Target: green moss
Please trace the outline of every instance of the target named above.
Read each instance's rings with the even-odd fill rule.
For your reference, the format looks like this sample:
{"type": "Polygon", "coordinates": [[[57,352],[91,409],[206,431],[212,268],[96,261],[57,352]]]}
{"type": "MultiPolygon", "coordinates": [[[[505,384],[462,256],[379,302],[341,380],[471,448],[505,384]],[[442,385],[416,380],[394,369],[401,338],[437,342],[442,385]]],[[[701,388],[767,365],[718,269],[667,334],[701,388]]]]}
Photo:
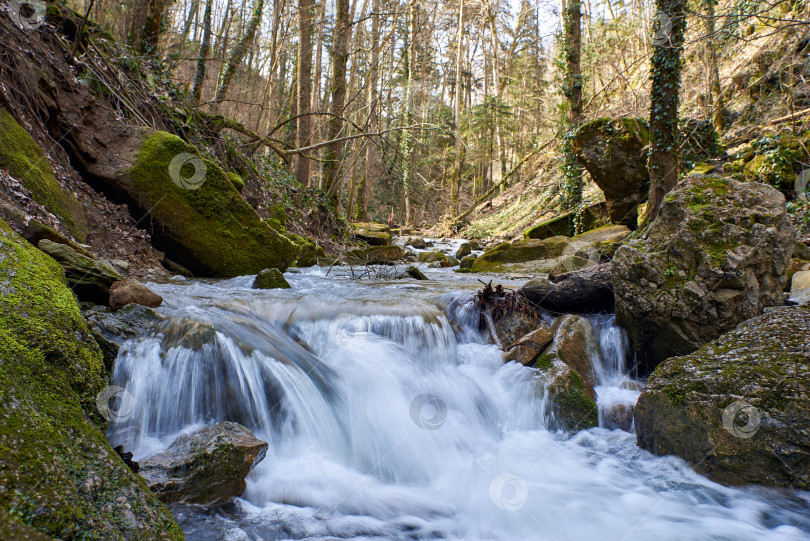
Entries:
{"type": "Polygon", "coordinates": [[[109,446],[100,429],[102,422],[95,409],[95,396],[106,383],[102,355],[88,330],[57,263],[31,246],[0,220],[0,403],[0,509],[9,519],[54,538],[67,539],[182,539],[182,534],[166,508],[149,491],[141,478],[131,472],[109,446]]]}
{"type": "MultiPolygon", "coordinates": [[[[176,136],[163,132],[155,132],[145,140],[129,173],[138,196],[149,206],[154,229],[159,230],[161,247],[172,252],[172,258],[198,275],[231,276],[254,274],[265,268],[285,269],[295,261],[298,248],[287,238],[279,234],[262,221],[236,190],[227,176],[216,163],[201,158],[197,149],[176,136]],[[197,159],[206,176],[194,189],[184,189],[170,177],[169,166],[174,158],[185,152],[197,159]]],[[[190,176],[189,172],[180,169],[184,176],[190,176]]]]}
{"type": "Polygon", "coordinates": [[[237,191],[241,193],[243,192],[245,186],[244,181],[241,176],[237,173],[233,171],[228,171],[227,175],[232,184],[237,191]]]}
{"type": "Polygon", "coordinates": [[[43,149],[26,130],[22,128],[8,111],[0,109],[0,168],[7,169],[12,176],[18,179],[36,201],[58,217],[75,238],[80,242],[85,242],[88,231],[88,227],[82,206],[72,194],[60,186],[50,162],[43,149]]]}
{"type": "Polygon", "coordinates": [[[534,368],[545,371],[551,369],[553,365],[553,361],[557,356],[553,353],[543,353],[537,357],[534,364],[534,368]]]}
{"type": "Polygon", "coordinates": [[[253,289],[288,289],[292,287],[286,280],[281,272],[277,269],[272,268],[262,270],[257,276],[253,284],[253,289]]]}

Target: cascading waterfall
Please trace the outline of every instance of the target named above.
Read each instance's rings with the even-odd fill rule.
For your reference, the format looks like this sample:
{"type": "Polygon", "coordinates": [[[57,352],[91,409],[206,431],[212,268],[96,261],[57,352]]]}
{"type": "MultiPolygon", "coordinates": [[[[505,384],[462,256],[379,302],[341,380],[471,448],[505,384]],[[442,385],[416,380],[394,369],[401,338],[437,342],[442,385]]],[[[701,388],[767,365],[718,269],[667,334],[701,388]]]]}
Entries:
{"type": "MultiPolygon", "coordinates": [[[[654,457],[636,447],[634,434],[600,427],[574,435],[546,430],[543,385],[531,370],[515,363],[503,364],[500,350],[485,342],[471,298],[471,284],[420,285],[392,283],[359,284],[340,277],[327,279],[316,269],[288,277],[295,288],[287,291],[251,291],[248,277],[218,283],[150,284],[166,301],[161,311],[168,317],[153,333],[125,344],[116,363],[113,382],[131,393],[137,407],[129,420],[112,424],[107,438],[143,458],[164,449],[177,435],[213,421],[230,420],[241,423],[270,444],[267,456],[249,475],[247,492],[232,503],[212,510],[182,505],[171,507],[189,539],[452,539],[483,540],[620,539],[810,539],[807,493],[721,487],[701,477],[679,459],[654,457]],[[469,292],[450,292],[464,286],[469,292]]],[[[598,381],[597,390],[603,427],[617,404],[633,406],[639,389],[626,374],[627,341],[610,316],[592,317],[590,349],[598,381]]]]}

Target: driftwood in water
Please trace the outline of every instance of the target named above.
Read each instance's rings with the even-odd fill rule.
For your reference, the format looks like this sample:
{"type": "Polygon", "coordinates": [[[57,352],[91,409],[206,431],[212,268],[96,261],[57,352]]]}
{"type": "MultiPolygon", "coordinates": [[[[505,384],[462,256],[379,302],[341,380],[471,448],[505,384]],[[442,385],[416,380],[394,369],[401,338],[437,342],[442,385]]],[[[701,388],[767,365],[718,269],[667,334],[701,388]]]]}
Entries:
{"type": "Polygon", "coordinates": [[[580,314],[614,312],[614,296],[611,275],[611,269],[612,263],[607,263],[555,276],[551,283],[534,283],[530,282],[517,292],[524,297],[536,307],[559,313],[576,313],[580,314]]]}

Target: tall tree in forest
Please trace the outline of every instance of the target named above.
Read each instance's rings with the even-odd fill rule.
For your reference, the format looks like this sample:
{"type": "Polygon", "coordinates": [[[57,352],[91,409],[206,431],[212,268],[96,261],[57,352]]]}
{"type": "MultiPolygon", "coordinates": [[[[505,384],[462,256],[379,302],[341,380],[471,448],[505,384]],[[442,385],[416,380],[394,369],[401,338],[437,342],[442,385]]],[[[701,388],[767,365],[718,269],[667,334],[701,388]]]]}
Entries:
{"type": "Polygon", "coordinates": [[[206,76],[207,66],[208,59],[211,53],[212,16],[213,0],[206,0],[206,6],[203,21],[203,36],[200,49],[194,81],[193,94],[194,101],[197,103],[201,102],[202,91],[206,76]]]}
{"type": "Polygon", "coordinates": [[[408,23],[408,29],[405,35],[406,47],[406,55],[404,64],[405,70],[405,97],[403,104],[404,129],[401,136],[402,171],[403,191],[405,210],[405,224],[411,224],[413,220],[413,189],[412,176],[413,172],[412,153],[412,141],[413,137],[409,128],[407,127],[411,125],[414,99],[413,93],[415,62],[415,48],[417,24],[417,9],[416,0],[409,0],[408,23]]]}
{"type": "MultiPolygon", "coordinates": [[[[379,106],[378,87],[380,52],[380,0],[373,0],[371,15],[371,50],[367,92],[369,111],[369,132],[374,133],[378,132],[378,110],[379,106]]],[[[371,186],[377,175],[377,141],[375,137],[367,142],[364,172],[357,187],[357,193],[355,205],[352,214],[353,220],[364,221],[368,219],[368,195],[371,190],[371,186]]]]}
{"type": "Polygon", "coordinates": [[[219,86],[216,94],[215,101],[220,102],[224,100],[227,90],[255,37],[257,29],[261,21],[263,13],[264,0],[256,0],[252,15],[242,36],[233,49],[223,69],[219,86]]]}
{"type": "Polygon", "coordinates": [[[705,8],[704,25],[705,30],[704,45],[705,63],[709,78],[709,98],[712,111],[712,121],[715,128],[718,133],[724,131],[727,112],[722,95],[716,49],[715,24],[715,4],[718,0],[703,0],[705,8]]]}
{"type": "Polygon", "coordinates": [[[463,22],[464,6],[465,0],[459,0],[458,23],[456,41],[455,80],[454,101],[455,143],[455,155],[450,187],[450,215],[454,215],[458,212],[458,208],[462,162],[461,112],[462,96],[462,67],[464,35],[463,30],[464,27],[463,22]]]}
{"type": "MultiPolygon", "coordinates": [[[[312,39],[312,18],[315,4],[314,0],[298,0],[298,24],[299,28],[297,78],[297,119],[296,146],[302,148],[309,145],[312,120],[310,115],[311,105],[312,39]]],[[[310,169],[310,159],[304,155],[296,156],[295,172],[298,182],[304,185],[309,185],[310,169]]]]}
{"type": "Polygon", "coordinates": [[[653,43],[653,51],[650,68],[651,86],[650,122],[651,144],[648,169],[650,173],[650,191],[647,214],[651,220],[657,217],[664,196],[676,186],[680,170],[680,163],[678,119],[679,91],[680,87],[684,36],[686,26],[685,11],[686,0],[656,0],[657,15],[653,30],[656,34],[653,43]]]}
{"type": "MultiPolygon", "coordinates": [[[[565,70],[563,88],[567,103],[567,115],[563,146],[563,175],[565,187],[564,199],[567,207],[579,209],[582,199],[582,181],[583,171],[574,154],[571,143],[574,133],[582,120],[582,92],[581,57],[581,0],[568,0],[563,12],[563,19],[565,70]]],[[[581,227],[579,212],[574,216],[574,230],[578,233],[581,227]]]]}
{"type": "Polygon", "coordinates": [[[332,56],[332,68],[330,117],[327,127],[327,138],[333,142],[326,146],[324,154],[324,170],[321,188],[327,192],[333,207],[337,210],[339,199],[339,178],[343,152],[344,142],[340,140],[344,126],[344,112],[346,93],[346,71],[349,54],[348,47],[350,36],[349,0],[336,0],[336,18],[332,56]]]}
{"type": "Polygon", "coordinates": [[[159,40],[161,35],[165,5],[165,0],[137,0],[134,10],[132,24],[128,38],[128,43],[133,46],[136,52],[142,55],[156,55],[158,51],[159,40]]]}

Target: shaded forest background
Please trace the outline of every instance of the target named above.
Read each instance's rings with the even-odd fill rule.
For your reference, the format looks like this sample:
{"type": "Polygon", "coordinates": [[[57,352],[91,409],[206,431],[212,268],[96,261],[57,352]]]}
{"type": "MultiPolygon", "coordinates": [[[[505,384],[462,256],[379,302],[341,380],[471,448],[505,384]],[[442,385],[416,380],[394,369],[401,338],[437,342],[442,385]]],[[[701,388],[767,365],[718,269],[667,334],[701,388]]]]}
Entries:
{"type": "MultiPolygon", "coordinates": [[[[287,162],[277,182],[318,187],[342,216],[351,221],[373,220],[426,225],[447,221],[487,194],[489,217],[467,225],[469,235],[501,235],[566,206],[558,149],[569,127],[563,15],[571,4],[528,0],[406,0],[186,0],[70,1],[76,12],[86,13],[117,39],[130,43],[135,53],[123,62],[148,63],[152,72],[163,75],[150,82],[155,91],[204,113],[227,117],[231,143],[271,162],[287,162]]],[[[734,147],[785,131],[799,135],[810,106],[808,75],[808,4],[796,1],[704,0],[688,2],[679,117],[714,124],[721,148],[733,157],[734,147]]],[[[606,116],[650,117],[650,55],[663,23],[650,0],[584,1],[581,5],[580,73],[576,77],[582,93],[580,123],[606,116]]],[[[583,176],[585,203],[600,199],[602,193],[583,176]]]]}

